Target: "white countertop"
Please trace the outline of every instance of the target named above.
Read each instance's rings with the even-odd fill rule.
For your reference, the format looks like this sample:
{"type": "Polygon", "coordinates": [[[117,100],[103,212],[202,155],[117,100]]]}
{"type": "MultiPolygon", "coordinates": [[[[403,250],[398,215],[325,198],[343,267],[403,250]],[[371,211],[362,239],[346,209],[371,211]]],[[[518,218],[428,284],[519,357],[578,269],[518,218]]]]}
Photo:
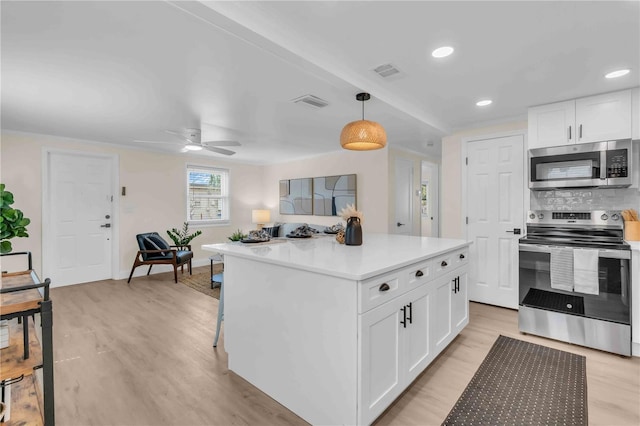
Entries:
{"type": "Polygon", "coordinates": [[[632,250],[640,251],[640,241],[626,241],[631,247],[632,250]]]}
{"type": "Polygon", "coordinates": [[[385,234],[364,234],[362,246],[348,246],[337,242],[333,236],[318,236],[306,239],[275,239],[268,243],[253,244],[235,243],[209,244],[202,245],[203,250],[296,268],[348,279],[362,280],[433,257],[448,251],[464,247],[471,243],[465,240],[408,236],[385,234]]]}

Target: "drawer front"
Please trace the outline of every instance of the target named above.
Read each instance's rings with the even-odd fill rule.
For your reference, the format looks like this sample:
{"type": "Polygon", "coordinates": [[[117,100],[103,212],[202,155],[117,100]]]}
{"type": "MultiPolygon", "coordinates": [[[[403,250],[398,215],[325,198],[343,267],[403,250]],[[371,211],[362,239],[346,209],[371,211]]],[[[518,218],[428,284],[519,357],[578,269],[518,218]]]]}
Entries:
{"type": "Polygon", "coordinates": [[[433,262],[434,276],[437,277],[441,276],[446,273],[453,270],[456,267],[455,262],[455,252],[449,252],[434,258],[433,262]]]}
{"type": "Polygon", "coordinates": [[[410,291],[431,280],[434,278],[434,265],[432,261],[428,260],[429,261],[422,262],[404,269],[403,270],[405,277],[407,285],[407,291],[410,291]]]}
{"type": "Polygon", "coordinates": [[[363,281],[360,285],[359,290],[360,290],[358,312],[363,313],[392,299],[406,292],[406,281],[403,279],[406,273],[404,269],[363,281]]]}
{"type": "Polygon", "coordinates": [[[433,269],[434,277],[438,277],[461,266],[468,264],[469,256],[469,247],[467,246],[456,250],[448,252],[433,259],[433,269]]]}
{"type": "Polygon", "coordinates": [[[452,259],[454,267],[458,267],[467,264],[469,259],[469,248],[468,246],[461,249],[455,251],[453,255],[453,259],[452,259]]]}

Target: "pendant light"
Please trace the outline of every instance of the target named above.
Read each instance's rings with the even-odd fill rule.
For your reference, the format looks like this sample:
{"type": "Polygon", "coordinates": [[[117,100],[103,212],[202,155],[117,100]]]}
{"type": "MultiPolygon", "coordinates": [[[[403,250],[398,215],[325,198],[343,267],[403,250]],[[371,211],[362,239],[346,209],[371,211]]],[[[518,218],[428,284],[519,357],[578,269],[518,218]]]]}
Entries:
{"type": "Polygon", "coordinates": [[[354,121],[345,125],[341,132],[340,141],[342,148],[352,150],[374,150],[386,147],[386,133],[383,127],[378,123],[364,119],[364,102],[370,99],[370,93],[358,93],[355,98],[362,103],[362,120],[354,121]]]}

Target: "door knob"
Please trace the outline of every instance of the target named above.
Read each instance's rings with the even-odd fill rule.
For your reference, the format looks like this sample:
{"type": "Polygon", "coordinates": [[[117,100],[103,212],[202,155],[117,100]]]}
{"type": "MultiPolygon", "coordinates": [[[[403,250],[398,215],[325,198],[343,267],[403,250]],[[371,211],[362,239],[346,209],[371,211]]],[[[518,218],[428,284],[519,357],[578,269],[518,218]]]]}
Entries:
{"type": "Polygon", "coordinates": [[[102,225],[99,227],[106,228],[110,228],[111,226],[111,224],[109,223],[102,225]]]}
{"type": "Polygon", "coordinates": [[[510,233],[514,233],[514,235],[518,235],[521,234],[521,229],[519,228],[515,228],[512,230],[508,230],[505,232],[510,233]]]}
{"type": "Polygon", "coordinates": [[[404,226],[405,224],[398,222],[397,223],[397,227],[404,226]]]}

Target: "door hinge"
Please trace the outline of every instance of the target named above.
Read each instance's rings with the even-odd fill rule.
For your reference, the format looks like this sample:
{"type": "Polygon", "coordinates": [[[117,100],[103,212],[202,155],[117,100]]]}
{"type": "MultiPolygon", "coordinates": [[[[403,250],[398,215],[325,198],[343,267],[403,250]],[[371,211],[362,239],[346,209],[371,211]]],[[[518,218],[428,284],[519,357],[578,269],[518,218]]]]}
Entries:
{"type": "Polygon", "coordinates": [[[468,165],[468,157],[465,157],[465,164],[468,165]]]}
{"type": "Polygon", "coordinates": [[[468,217],[466,217],[466,223],[468,226],[469,221],[468,217]]]}
{"type": "Polygon", "coordinates": [[[113,202],[113,194],[110,198],[110,201],[113,202]]]}

